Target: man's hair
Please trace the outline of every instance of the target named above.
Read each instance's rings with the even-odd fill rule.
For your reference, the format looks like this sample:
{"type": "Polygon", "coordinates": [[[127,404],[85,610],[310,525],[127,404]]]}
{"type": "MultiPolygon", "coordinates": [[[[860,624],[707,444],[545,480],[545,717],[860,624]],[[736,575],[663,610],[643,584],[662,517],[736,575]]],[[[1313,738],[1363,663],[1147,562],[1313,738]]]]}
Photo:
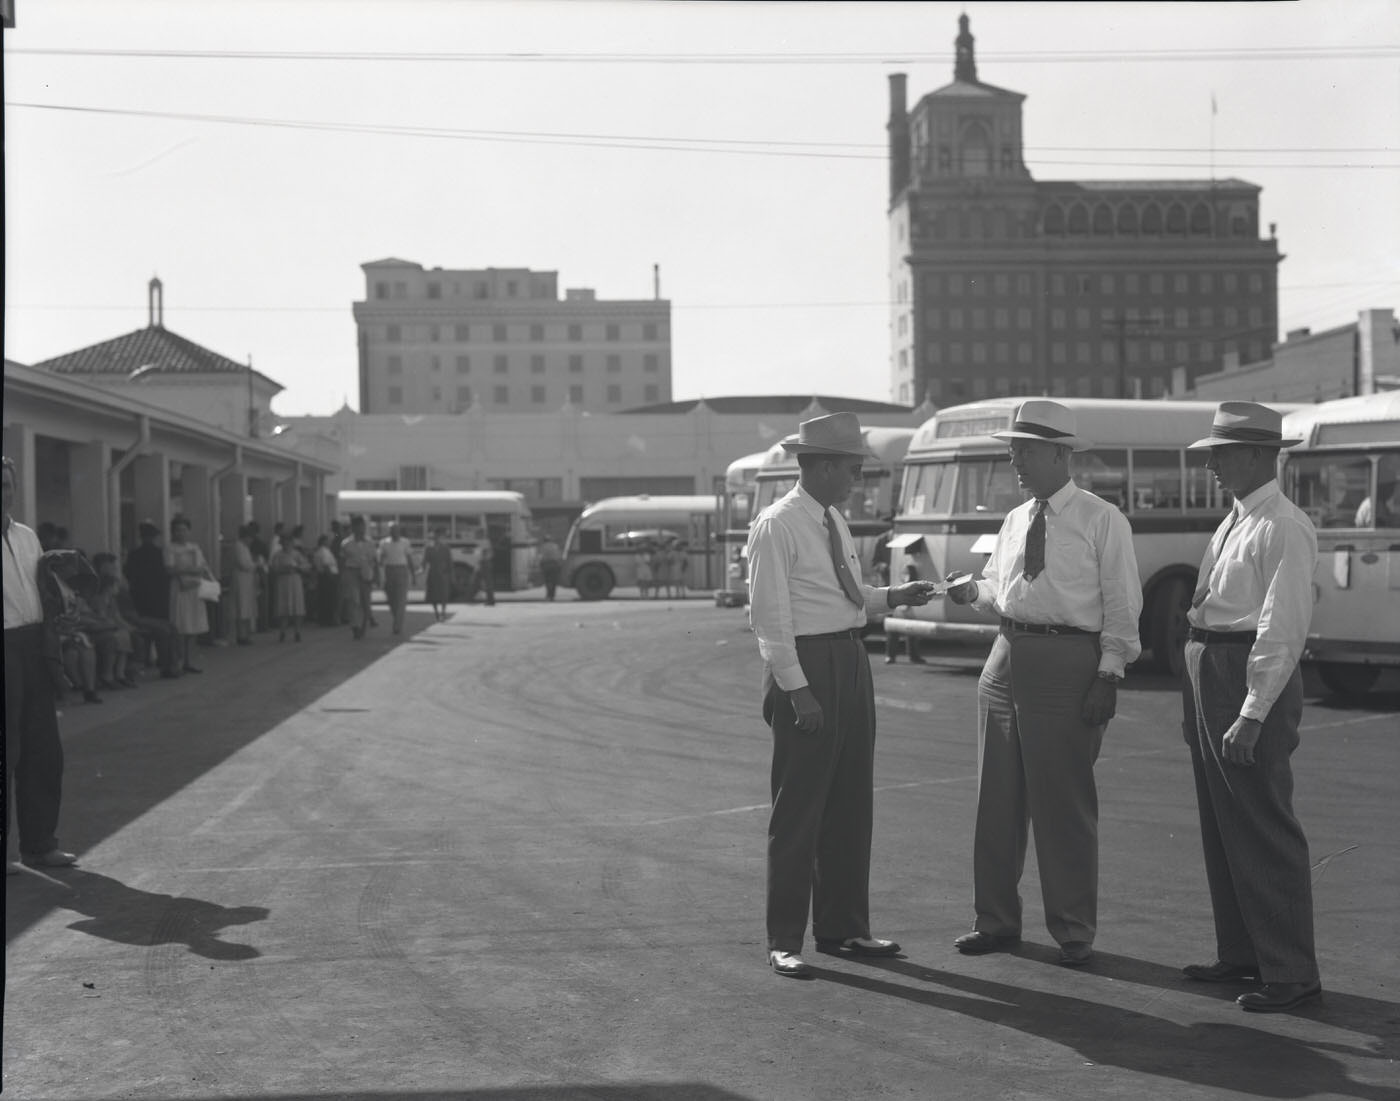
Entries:
{"type": "Polygon", "coordinates": [[[806,452],[800,453],[796,456],[800,470],[805,471],[815,468],[822,462],[839,460],[841,456],[831,454],[806,452]]]}

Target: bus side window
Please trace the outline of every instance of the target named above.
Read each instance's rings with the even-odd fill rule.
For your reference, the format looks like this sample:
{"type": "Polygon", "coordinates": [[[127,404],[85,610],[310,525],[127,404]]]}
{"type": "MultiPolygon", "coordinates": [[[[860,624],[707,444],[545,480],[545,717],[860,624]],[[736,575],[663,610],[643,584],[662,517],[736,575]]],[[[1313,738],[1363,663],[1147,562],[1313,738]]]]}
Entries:
{"type": "Polygon", "coordinates": [[[602,549],[602,542],[603,532],[597,529],[585,528],[578,531],[577,549],[581,553],[599,553],[602,549]]]}
{"type": "Polygon", "coordinates": [[[1078,486],[1091,492],[1121,509],[1126,508],[1127,466],[1127,455],[1125,451],[1112,450],[1073,453],[1070,465],[1071,477],[1078,486]]]}
{"type": "Polygon", "coordinates": [[[1132,455],[1132,503],[1134,511],[1166,510],[1180,511],[1182,507],[1182,485],[1181,452],[1176,450],[1133,450],[1132,455]]]}

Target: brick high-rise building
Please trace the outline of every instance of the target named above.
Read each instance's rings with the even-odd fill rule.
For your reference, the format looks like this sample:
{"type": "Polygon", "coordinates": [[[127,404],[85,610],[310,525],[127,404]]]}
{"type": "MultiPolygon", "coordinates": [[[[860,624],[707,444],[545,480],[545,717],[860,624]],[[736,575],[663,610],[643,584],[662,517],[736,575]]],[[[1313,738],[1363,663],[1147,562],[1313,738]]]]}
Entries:
{"type": "Polygon", "coordinates": [[[570,405],[589,412],[612,412],[671,400],[670,302],[659,297],[641,300],[599,300],[591,289],[568,289],[560,300],[557,273],[517,269],[445,270],[393,258],[362,265],[366,278],[366,299],[352,304],[358,331],[360,394],[361,413],[454,413],[475,405],[489,411],[542,412],[570,405]]]}
{"type": "Polygon", "coordinates": [[[890,76],[889,197],[892,399],[912,405],[926,398],[943,405],[996,395],[1040,393],[1088,396],[1161,395],[1170,389],[1175,367],[1188,379],[1217,370],[1228,353],[1247,363],[1267,358],[1277,331],[1277,240],[1259,237],[1259,186],[1237,179],[1169,181],[1036,181],[1023,163],[1022,95],[978,81],[969,17],[962,15],[953,81],[907,108],[905,74],[890,76]]]}

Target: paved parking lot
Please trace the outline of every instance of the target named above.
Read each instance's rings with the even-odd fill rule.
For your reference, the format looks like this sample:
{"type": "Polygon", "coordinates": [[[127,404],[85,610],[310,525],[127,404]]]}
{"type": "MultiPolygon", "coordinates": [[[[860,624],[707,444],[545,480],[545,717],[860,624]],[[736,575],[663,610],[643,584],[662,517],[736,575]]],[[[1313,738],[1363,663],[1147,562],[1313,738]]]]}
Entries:
{"type": "Polygon", "coordinates": [[[885,1098],[1400,1098],[1397,901],[1400,897],[1400,683],[1356,704],[1311,697],[1296,763],[1298,808],[1312,845],[1325,1000],[1293,1015],[1243,1015],[1225,990],[1181,982],[1179,966],[1212,958],[1212,937],[1190,775],[1174,686],[1145,674],[1129,678],[1098,769],[1102,807],[1101,933],[1091,967],[1063,969],[1041,924],[1034,862],[1026,871],[1027,941],[1017,954],[962,958],[950,942],[969,927],[976,655],[940,649],[926,666],[874,664],[880,715],[872,908],[877,934],[902,941],[904,958],[866,963],[816,956],[818,982],[780,981],[764,967],[762,907],[769,740],[757,714],[758,661],[742,610],[716,609],[708,600],[548,604],[529,593],[489,607],[463,606],[443,625],[414,611],[406,637],[309,629],[303,643],[206,650],[207,673],[68,707],[62,721],[69,760],[62,840],[83,855],[77,870],[7,877],[4,1096],[52,1101],[209,1098],[445,1101],[460,1098],[696,1101],[885,1098]]]}

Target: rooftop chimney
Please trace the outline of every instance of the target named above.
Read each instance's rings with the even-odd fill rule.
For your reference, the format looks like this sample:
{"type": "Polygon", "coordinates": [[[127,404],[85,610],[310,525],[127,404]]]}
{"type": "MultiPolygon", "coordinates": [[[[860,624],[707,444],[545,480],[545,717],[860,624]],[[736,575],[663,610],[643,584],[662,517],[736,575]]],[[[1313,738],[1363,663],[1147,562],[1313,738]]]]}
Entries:
{"type": "Polygon", "coordinates": [[[889,145],[890,199],[894,200],[909,184],[911,158],[909,125],[907,107],[907,75],[892,73],[889,77],[890,111],[887,125],[889,145]]]}
{"type": "Polygon", "coordinates": [[[163,285],[157,277],[153,277],[148,284],[148,325],[152,328],[163,328],[163,285]]]}

